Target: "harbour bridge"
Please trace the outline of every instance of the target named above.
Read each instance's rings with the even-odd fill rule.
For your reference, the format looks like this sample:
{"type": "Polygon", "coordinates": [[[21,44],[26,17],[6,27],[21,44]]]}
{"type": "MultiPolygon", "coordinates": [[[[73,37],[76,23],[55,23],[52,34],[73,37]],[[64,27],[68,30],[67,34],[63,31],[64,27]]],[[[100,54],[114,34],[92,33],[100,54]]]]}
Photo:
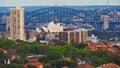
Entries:
{"type": "MultiPolygon", "coordinates": [[[[25,14],[25,23],[33,23],[31,24],[40,23],[47,23],[52,21],[56,22],[67,23],[88,23],[95,26],[97,28],[98,27],[102,27],[103,22],[101,21],[83,21],[86,19],[84,18],[79,14],[83,13],[84,15],[84,12],[79,10],[74,9],[66,7],[56,6],[58,7],[49,7],[35,10],[25,14]]],[[[115,27],[112,25],[116,25],[114,26],[119,25],[120,25],[120,22],[109,22],[110,29],[111,28],[115,27]]]]}
{"type": "Polygon", "coordinates": [[[27,23],[43,23],[53,21],[58,22],[69,23],[73,23],[77,21],[79,21],[80,18],[83,18],[81,17],[80,16],[81,11],[74,9],[63,7],[47,7],[49,8],[44,8],[36,10],[33,11],[26,14],[25,17],[26,20],[24,21],[27,23]]]}

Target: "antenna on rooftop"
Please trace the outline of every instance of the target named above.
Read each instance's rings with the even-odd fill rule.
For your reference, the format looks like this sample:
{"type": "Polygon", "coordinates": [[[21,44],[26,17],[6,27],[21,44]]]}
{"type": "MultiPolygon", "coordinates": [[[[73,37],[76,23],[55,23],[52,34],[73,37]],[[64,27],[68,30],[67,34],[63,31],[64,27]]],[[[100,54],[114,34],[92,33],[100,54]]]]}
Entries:
{"type": "Polygon", "coordinates": [[[108,0],[107,1],[107,6],[108,4],[108,0]]]}
{"type": "Polygon", "coordinates": [[[56,4],[55,2],[54,6],[59,6],[59,0],[56,0],[56,4]]]}
{"type": "Polygon", "coordinates": [[[107,0],[107,8],[109,8],[109,0],[107,0]]]}

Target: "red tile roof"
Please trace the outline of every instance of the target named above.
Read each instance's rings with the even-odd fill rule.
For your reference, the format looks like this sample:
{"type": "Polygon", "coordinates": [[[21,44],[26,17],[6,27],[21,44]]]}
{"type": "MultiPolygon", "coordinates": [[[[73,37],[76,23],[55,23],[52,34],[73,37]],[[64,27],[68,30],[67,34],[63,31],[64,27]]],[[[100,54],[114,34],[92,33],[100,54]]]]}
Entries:
{"type": "Polygon", "coordinates": [[[80,64],[79,63],[78,68],[94,68],[92,65],[88,64],[80,64]]]}
{"type": "Polygon", "coordinates": [[[28,65],[34,66],[38,68],[39,67],[40,68],[41,65],[42,67],[43,68],[43,64],[37,61],[33,61],[31,62],[30,62],[24,65],[24,68],[28,68],[28,65]]]}
{"type": "Polygon", "coordinates": [[[116,64],[112,63],[107,63],[109,64],[104,64],[99,66],[98,68],[120,68],[120,66],[116,64]]]}
{"type": "Polygon", "coordinates": [[[87,42],[88,44],[88,46],[86,48],[93,50],[100,49],[102,49],[113,52],[115,54],[117,54],[118,50],[117,48],[112,47],[113,45],[109,42],[102,42],[96,43],[89,41],[91,42],[87,42]]]}
{"type": "Polygon", "coordinates": [[[68,66],[64,66],[61,68],[70,68],[68,66]]]}

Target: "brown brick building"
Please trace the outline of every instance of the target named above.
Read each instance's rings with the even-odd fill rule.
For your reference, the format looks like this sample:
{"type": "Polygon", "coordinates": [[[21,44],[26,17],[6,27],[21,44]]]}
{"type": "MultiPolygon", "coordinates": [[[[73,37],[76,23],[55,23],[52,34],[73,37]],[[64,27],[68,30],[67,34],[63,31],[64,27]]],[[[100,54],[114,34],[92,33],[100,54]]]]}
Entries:
{"type": "Polygon", "coordinates": [[[80,29],[64,29],[64,31],[59,33],[59,40],[62,42],[66,42],[77,43],[86,42],[88,38],[88,31],[82,28],[78,28],[80,29]]]}

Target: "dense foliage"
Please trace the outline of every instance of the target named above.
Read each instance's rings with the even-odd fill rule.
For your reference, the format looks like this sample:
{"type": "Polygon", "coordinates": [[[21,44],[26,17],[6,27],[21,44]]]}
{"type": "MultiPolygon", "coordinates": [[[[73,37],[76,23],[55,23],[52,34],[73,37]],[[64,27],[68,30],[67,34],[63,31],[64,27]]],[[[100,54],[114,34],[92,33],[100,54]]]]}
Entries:
{"type": "MultiPolygon", "coordinates": [[[[39,58],[39,61],[43,63],[45,68],[61,68],[63,66],[69,66],[69,68],[77,68],[77,63],[78,59],[84,60],[88,63],[94,66],[98,66],[105,63],[110,63],[112,62],[118,64],[120,63],[120,54],[116,55],[108,51],[101,49],[95,50],[95,51],[88,49],[84,48],[88,45],[86,43],[74,44],[68,43],[64,43],[64,45],[61,45],[57,44],[53,46],[48,45],[41,43],[38,42],[30,43],[25,42],[21,41],[17,40],[19,41],[14,42],[10,40],[6,39],[0,39],[1,40],[0,43],[0,47],[3,48],[5,47],[7,50],[13,49],[19,57],[19,58],[14,59],[11,63],[12,64],[6,65],[10,67],[8,68],[13,68],[14,65],[14,68],[22,68],[22,65],[26,63],[27,63],[27,56],[30,55],[34,54],[41,55],[46,55],[43,57],[39,58]],[[64,58],[69,57],[70,59],[71,60],[67,60],[64,58]]],[[[0,62],[2,59],[6,59],[4,58],[9,57],[10,53],[9,55],[10,52],[7,53],[9,54],[5,54],[1,52],[0,53],[0,58],[1,56],[0,62]],[[4,56],[6,57],[3,57],[4,56]]],[[[0,66],[4,66],[5,65],[0,65],[0,66]]]]}

